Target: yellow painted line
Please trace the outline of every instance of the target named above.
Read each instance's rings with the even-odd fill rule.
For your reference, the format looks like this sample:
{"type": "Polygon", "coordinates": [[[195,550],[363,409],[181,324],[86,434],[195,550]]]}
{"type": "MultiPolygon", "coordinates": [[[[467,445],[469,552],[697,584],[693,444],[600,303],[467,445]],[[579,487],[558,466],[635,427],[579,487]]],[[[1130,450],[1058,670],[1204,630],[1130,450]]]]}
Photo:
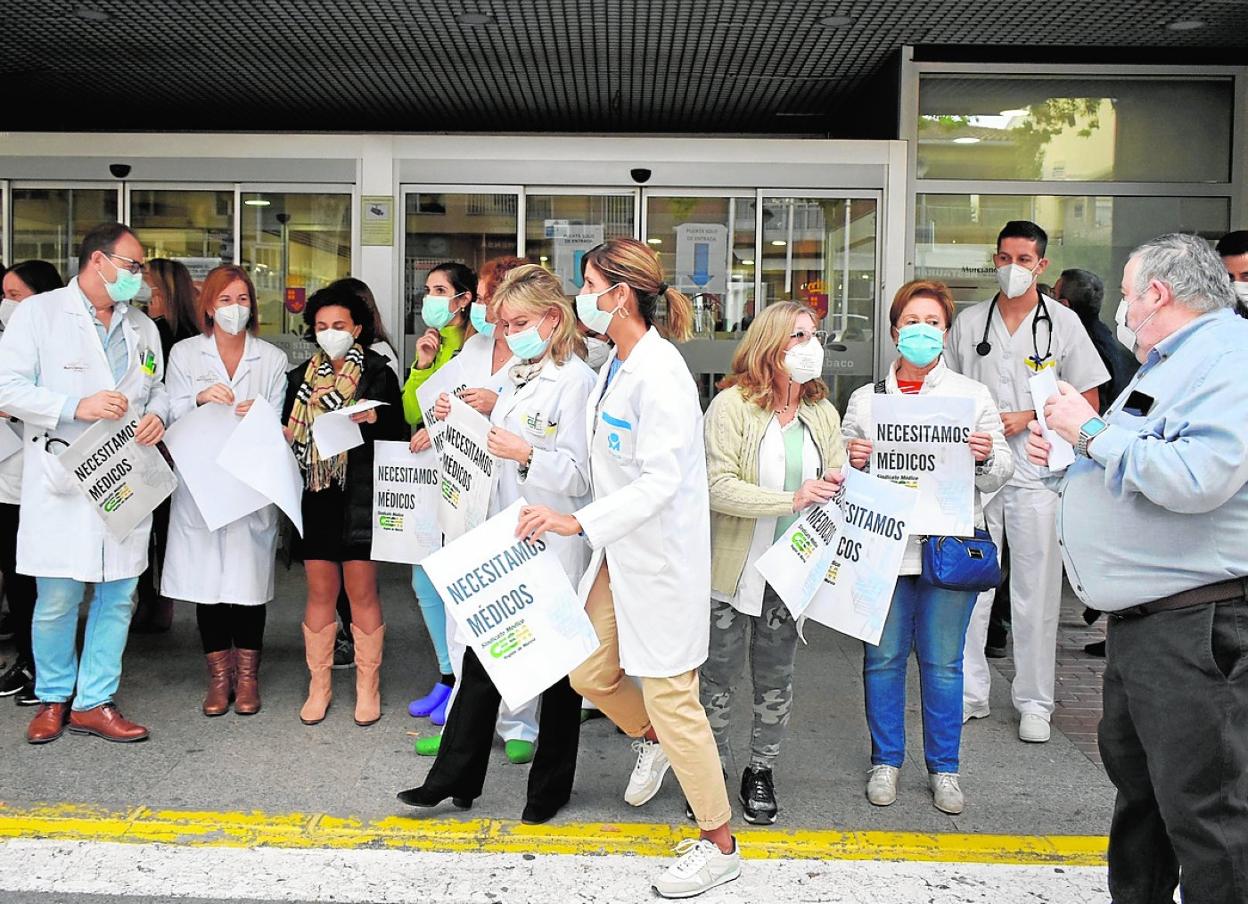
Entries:
{"type": "MultiPolygon", "coordinates": [[[[666,857],[678,841],[692,835],[692,826],[637,823],[567,823],[532,827],[508,820],[389,817],[373,821],[315,814],[155,810],[140,806],[121,813],[72,803],[21,808],[0,803],[0,839],[26,838],[135,843],[162,843],[196,846],[358,849],[362,848],[551,855],[625,854],[666,857]]],[[[813,859],[954,862],[1023,865],[1100,866],[1105,862],[1106,840],[1103,836],[1043,836],[751,828],[737,832],[743,857],[758,859],[813,859]]]]}

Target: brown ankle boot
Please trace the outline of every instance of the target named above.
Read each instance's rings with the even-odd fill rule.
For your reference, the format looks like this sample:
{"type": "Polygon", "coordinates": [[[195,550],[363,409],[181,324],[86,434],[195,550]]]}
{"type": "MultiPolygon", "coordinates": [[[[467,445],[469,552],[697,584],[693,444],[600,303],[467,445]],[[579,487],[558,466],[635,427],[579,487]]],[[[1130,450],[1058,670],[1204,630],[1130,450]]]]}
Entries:
{"type": "Polygon", "coordinates": [[[229,709],[234,662],[232,650],[223,650],[206,654],[208,674],[207,691],[202,706],[203,713],[209,717],[224,715],[229,709]]]}
{"type": "Polygon", "coordinates": [[[305,624],[303,628],[306,660],[310,673],[308,697],[300,712],[300,718],[304,724],[316,724],[323,720],[332,698],[331,672],[337,628],[336,622],[331,622],[318,632],[311,631],[305,624]]]}
{"type": "Polygon", "coordinates": [[[373,724],[379,720],[381,715],[380,702],[379,671],[381,667],[385,626],[381,625],[371,634],[366,634],[353,624],[351,627],[355,642],[356,682],[356,695],[355,720],[358,725],[365,726],[373,724]]]}
{"type": "Polygon", "coordinates": [[[235,649],[236,669],[236,682],[234,712],[241,715],[250,715],[259,712],[261,703],[258,681],[258,672],[261,654],[259,650],[235,649]]]}

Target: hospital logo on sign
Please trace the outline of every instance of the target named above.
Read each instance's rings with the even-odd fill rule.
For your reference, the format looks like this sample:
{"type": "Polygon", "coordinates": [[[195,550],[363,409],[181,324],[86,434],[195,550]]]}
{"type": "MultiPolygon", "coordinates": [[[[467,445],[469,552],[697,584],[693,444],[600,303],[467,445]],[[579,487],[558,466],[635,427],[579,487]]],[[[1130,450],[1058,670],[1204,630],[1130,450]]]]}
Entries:
{"type": "Polygon", "coordinates": [[[120,508],[133,494],[133,489],[128,485],[123,485],[108,497],[105,500],[102,505],[102,509],[106,512],[113,512],[120,508]]]}
{"type": "Polygon", "coordinates": [[[444,479],[441,484],[443,498],[453,506],[458,507],[459,503],[460,491],[451,481],[444,479]]]}
{"type": "Polygon", "coordinates": [[[791,547],[802,562],[806,562],[815,550],[815,542],[809,533],[803,528],[798,528],[791,537],[791,547]]]}
{"type": "Polygon", "coordinates": [[[522,623],[510,629],[489,645],[488,652],[492,659],[504,659],[526,646],[534,639],[532,631],[527,624],[522,623]]]}
{"type": "Polygon", "coordinates": [[[378,514],[378,525],[380,529],[387,531],[395,531],[402,532],[404,528],[404,515],[397,513],[389,513],[383,512],[378,514]]]}

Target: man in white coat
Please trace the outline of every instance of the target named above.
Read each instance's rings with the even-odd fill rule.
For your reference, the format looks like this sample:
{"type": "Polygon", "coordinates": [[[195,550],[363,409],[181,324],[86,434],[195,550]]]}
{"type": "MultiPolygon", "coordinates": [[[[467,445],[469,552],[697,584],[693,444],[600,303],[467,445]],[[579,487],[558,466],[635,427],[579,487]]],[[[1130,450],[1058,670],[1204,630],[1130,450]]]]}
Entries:
{"type": "Polygon", "coordinates": [[[144,251],[133,231],[121,224],[104,224],[91,230],[81,242],[78,275],[64,288],[29,299],[14,314],[0,341],[0,408],[24,422],[23,484],[17,552],[18,571],[36,577],[37,597],[32,633],[40,706],[26,733],[29,743],[42,744],[59,738],[68,723],[69,730],[125,743],[147,739],[148,730],[123,718],[114,704],[138,577],[146,569],[151,523],[150,514],[122,541],[111,536],[85,496],[75,488],[54,456],[95,422],[137,415],[136,442],[150,446],[162,440],[168,407],[159,334],[153,322],[129,304],[142,282],[144,251]],[[87,583],[94,584],[80,662],[75,652],[78,613],[87,583]]]}

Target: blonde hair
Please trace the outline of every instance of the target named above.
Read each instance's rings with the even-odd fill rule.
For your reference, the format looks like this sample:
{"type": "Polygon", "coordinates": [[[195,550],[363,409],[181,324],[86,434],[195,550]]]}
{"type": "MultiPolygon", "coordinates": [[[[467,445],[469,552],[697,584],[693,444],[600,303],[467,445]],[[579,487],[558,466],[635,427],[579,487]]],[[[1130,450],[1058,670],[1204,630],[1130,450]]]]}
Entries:
{"type": "Polygon", "coordinates": [[[591,264],[612,284],[623,283],[636,292],[638,311],[647,326],[656,326],[665,337],[675,342],[685,342],[692,336],[693,318],[693,307],[689,297],[664,283],[662,266],[657,255],[649,245],[630,238],[612,238],[588,251],[582,258],[581,271],[583,277],[587,266],[591,264]]]}
{"type": "MultiPolygon", "coordinates": [[[[816,313],[808,306],[799,302],[785,301],[769,305],[751,323],[733,356],[731,373],[725,376],[718,385],[721,390],[737,386],[746,399],[765,409],[774,409],[780,402],[775,393],[775,375],[786,373],[784,362],[786,347],[795,329],[798,317],[804,314],[816,320],[816,313]]],[[[813,403],[825,399],[828,394],[827,386],[820,377],[803,384],[800,401],[813,403]]]]}
{"type": "Polygon", "coordinates": [[[502,305],[514,306],[533,316],[541,316],[553,309],[560,311],[561,319],[550,338],[548,354],[556,364],[562,365],[574,354],[582,358],[586,357],[586,347],[577,325],[577,318],[570,302],[563,292],[560,278],[537,264],[525,264],[508,271],[492,295],[491,305],[501,312],[502,305]]]}

